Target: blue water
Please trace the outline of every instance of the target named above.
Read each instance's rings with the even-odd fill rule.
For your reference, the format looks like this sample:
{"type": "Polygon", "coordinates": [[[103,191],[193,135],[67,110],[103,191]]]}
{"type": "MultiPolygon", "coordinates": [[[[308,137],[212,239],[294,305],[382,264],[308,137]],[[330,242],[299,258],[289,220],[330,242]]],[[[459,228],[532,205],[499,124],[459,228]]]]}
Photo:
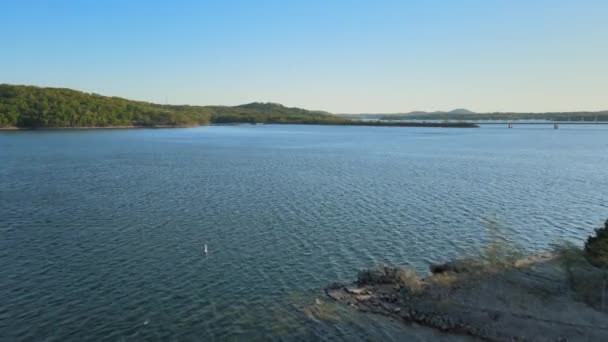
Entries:
{"type": "Polygon", "coordinates": [[[325,301],[321,288],[331,282],[353,280],[358,269],[382,263],[411,264],[424,272],[429,262],[444,260],[480,249],[497,231],[528,250],[545,248],[564,239],[578,243],[608,216],[608,125],[563,125],[556,131],[549,125],[522,126],[511,129],[493,124],[476,129],[247,125],[184,129],[0,132],[0,339],[10,341],[122,341],[145,340],[161,341],[266,340],[434,340],[438,335],[379,317],[360,315],[330,304],[315,306],[315,298],[325,301]],[[206,257],[203,252],[205,242],[210,250],[206,257]]]}

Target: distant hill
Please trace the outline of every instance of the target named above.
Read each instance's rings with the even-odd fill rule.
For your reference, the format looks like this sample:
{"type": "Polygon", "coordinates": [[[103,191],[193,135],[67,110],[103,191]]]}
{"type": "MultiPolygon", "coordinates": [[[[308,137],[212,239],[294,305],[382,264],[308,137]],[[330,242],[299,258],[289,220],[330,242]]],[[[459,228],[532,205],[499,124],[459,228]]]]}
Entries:
{"type": "Polygon", "coordinates": [[[349,120],[348,119],[325,112],[286,107],[280,104],[268,103],[252,103],[234,107],[220,106],[163,105],[108,96],[62,88],[46,88],[31,86],[0,84],[0,127],[44,128],[49,127],[95,127],[140,126],[144,127],[159,126],[189,126],[216,123],[266,123],[341,124],[349,120]]]}
{"type": "Polygon", "coordinates": [[[467,123],[437,123],[370,121],[353,120],[323,111],[312,111],[299,108],[287,107],[280,104],[255,102],[238,106],[210,106],[164,105],[107,96],[62,88],[46,88],[31,86],[0,84],[0,128],[68,128],[91,127],[172,127],[238,123],[338,125],[416,127],[476,127],[476,125],[467,123]]]}
{"type": "Polygon", "coordinates": [[[608,111],[604,111],[588,112],[584,111],[578,112],[546,112],[542,113],[526,112],[504,112],[478,113],[465,109],[455,109],[447,112],[441,111],[432,112],[418,111],[414,111],[406,113],[380,114],[345,114],[344,117],[352,119],[385,120],[385,121],[408,120],[426,120],[475,121],[480,121],[501,120],[505,121],[516,120],[537,120],[560,121],[608,121],[608,111]]]}
{"type": "Polygon", "coordinates": [[[486,113],[456,112],[452,112],[446,113],[407,114],[393,114],[379,115],[376,119],[387,120],[452,120],[456,121],[463,120],[475,120],[479,121],[483,120],[488,121],[495,120],[510,121],[519,120],[576,121],[608,121],[608,111],[588,112],[557,112],[535,113],[503,112],[486,113]]]}
{"type": "Polygon", "coordinates": [[[421,126],[444,127],[475,127],[475,125],[462,124],[454,121],[475,120],[545,120],[608,121],[608,111],[595,112],[539,113],[477,113],[464,109],[455,109],[448,112],[415,112],[396,114],[364,114],[336,115],[323,111],[316,111],[284,106],[280,104],[257,102],[236,106],[211,106],[163,105],[89,93],[63,88],[46,88],[33,86],[0,84],[0,127],[33,128],[76,127],[169,127],[237,123],[355,125],[364,126],[421,126]],[[449,123],[432,124],[400,122],[404,120],[451,120],[449,123]]]}
{"type": "Polygon", "coordinates": [[[465,109],[455,109],[448,112],[450,114],[476,114],[475,112],[465,109]]]}
{"type": "Polygon", "coordinates": [[[287,107],[283,105],[278,103],[264,102],[254,102],[252,103],[235,106],[235,108],[241,108],[254,110],[258,112],[265,113],[274,113],[297,114],[302,114],[325,115],[331,115],[331,113],[324,111],[315,111],[309,110],[293,107],[287,107]]]}
{"type": "Polygon", "coordinates": [[[373,113],[351,114],[341,114],[341,116],[356,119],[360,118],[373,119],[377,119],[389,117],[404,117],[427,116],[437,115],[458,114],[478,114],[474,112],[466,109],[456,109],[448,111],[435,111],[431,112],[423,111],[413,111],[405,113],[373,113]]]}
{"type": "MultiPolygon", "coordinates": [[[[476,114],[475,112],[465,109],[455,109],[447,112],[443,111],[425,112],[427,111],[413,111],[408,113],[404,113],[394,114],[397,115],[429,115],[450,114],[476,114]]],[[[385,114],[381,114],[379,115],[383,115],[385,114]]]]}

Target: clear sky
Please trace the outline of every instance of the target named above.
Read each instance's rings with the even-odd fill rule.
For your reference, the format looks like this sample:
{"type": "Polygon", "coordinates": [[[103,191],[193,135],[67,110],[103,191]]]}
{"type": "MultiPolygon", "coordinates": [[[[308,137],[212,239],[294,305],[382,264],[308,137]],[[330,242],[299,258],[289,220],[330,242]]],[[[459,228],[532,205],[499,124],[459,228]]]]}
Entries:
{"type": "Polygon", "coordinates": [[[477,111],[555,111],[608,109],[608,1],[561,0],[368,1],[346,0],[209,1],[61,0],[0,0],[0,83],[63,87],[160,103],[233,105],[256,101],[268,101],[312,109],[322,109],[337,113],[378,112],[396,112],[465,108],[477,111]]]}

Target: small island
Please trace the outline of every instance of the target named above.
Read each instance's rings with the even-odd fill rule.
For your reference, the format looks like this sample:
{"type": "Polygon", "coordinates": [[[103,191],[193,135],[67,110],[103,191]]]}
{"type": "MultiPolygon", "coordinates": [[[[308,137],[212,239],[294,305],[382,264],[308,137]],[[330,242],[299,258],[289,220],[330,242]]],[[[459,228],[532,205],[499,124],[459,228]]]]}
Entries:
{"type": "Polygon", "coordinates": [[[149,128],[188,127],[215,124],[291,124],[365,126],[473,128],[478,124],[462,122],[392,122],[377,120],[356,120],[322,111],[314,111],[289,107],[273,103],[262,103],[256,102],[238,106],[210,106],[164,105],[105,96],[93,93],[86,93],[70,89],[0,84],[0,129],[41,129],[64,128],[149,128]]]}

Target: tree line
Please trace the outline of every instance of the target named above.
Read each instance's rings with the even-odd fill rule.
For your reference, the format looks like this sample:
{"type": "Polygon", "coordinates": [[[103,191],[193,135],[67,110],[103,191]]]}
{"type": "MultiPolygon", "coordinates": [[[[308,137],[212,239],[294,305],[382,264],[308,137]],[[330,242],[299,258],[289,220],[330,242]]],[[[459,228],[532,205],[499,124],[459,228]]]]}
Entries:
{"type": "Polygon", "coordinates": [[[349,120],[325,112],[286,107],[278,104],[266,103],[254,103],[235,107],[215,106],[162,105],[95,94],[60,88],[44,88],[32,86],[20,86],[0,84],[0,127],[40,128],[53,127],[102,127],[125,126],[191,126],[218,123],[341,123],[349,120]]]}
{"type": "Polygon", "coordinates": [[[473,124],[453,122],[445,123],[367,121],[355,120],[322,111],[313,111],[297,108],[293,108],[274,103],[261,103],[257,102],[238,106],[210,106],[164,105],[82,92],[70,89],[0,84],[0,127],[34,128],[91,127],[170,127],[241,123],[260,124],[301,124],[334,125],[387,126],[473,127],[477,126],[473,124]]]}

